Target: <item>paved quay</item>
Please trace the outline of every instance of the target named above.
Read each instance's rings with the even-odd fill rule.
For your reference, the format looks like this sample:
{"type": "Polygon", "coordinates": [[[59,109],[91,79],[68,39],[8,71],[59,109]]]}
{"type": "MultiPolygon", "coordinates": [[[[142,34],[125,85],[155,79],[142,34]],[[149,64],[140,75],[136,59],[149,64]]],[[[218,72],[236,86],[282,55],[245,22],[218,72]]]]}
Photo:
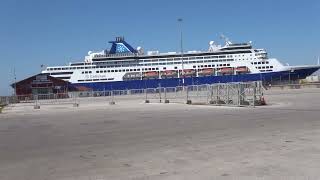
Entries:
{"type": "Polygon", "coordinates": [[[156,103],[144,104],[142,100],[122,101],[113,105],[103,101],[82,101],[79,107],[74,107],[70,104],[43,106],[39,109],[34,109],[26,104],[20,104],[6,108],[0,116],[0,180],[95,180],[124,179],[141,180],[150,179],[154,180],[201,179],[318,179],[320,163],[320,89],[311,89],[277,90],[266,90],[265,95],[268,105],[261,107],[223,107],[199,105],[173,104],[175,103],[163,104],[156,103]]]}

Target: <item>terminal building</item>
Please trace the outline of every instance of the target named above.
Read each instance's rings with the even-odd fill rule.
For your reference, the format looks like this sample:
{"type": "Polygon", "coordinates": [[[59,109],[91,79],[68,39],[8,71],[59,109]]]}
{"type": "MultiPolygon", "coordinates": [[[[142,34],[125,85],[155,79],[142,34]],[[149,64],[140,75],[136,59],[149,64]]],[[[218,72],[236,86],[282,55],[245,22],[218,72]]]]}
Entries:
{"type": "Polygon", "coordinates": [[[50,94],[67,93],[70,88],[70,83],[66,81],[51,76],[47,74],[38,74],[36,75],[35,75],[15,83],[11,84],[11,87],[15,89],[16,96],[17,95],[29,95],[46,94],[50,94]]]}

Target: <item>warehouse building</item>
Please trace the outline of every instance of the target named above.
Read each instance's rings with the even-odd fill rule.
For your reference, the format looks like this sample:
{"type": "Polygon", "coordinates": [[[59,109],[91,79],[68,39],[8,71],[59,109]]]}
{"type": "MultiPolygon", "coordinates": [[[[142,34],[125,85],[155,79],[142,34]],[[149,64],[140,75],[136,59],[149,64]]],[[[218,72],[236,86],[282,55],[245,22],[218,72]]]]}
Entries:
{"type": "Polygon", "coordinates": [[[51,76],[47,74],[38,74],[33,76],[32,76],[18,82],[11,84],[11,87],[15,89],[16,95],[28,95],[49,94],[53,94],[64,93],[68,92],[70,85],[70,83],[66,81],[51,76]]]}

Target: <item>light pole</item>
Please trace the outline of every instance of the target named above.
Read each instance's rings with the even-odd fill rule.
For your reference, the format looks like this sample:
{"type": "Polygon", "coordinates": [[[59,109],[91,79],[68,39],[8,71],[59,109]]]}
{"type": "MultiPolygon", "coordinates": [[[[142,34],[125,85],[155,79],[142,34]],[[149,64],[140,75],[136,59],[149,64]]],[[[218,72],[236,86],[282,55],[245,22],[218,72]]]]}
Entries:
{"type": "Polygon", "coordinates": [[[14,81],[14,96],[16,96],[16,75],[15,68],[13,69],[14,81]]]}
{"type": "Polygon", "coordinates": [[[184,86],[185,81],[184,77],[185,79],[184,74],[184,67],[183,52],[183,40],[182,25],[183,20],[182,18],[178,18],[178,20],[180,28],[180,52],[181,56],[182,70],[182,74],[181,72],[182,78],[182,85],[184,86]]]}

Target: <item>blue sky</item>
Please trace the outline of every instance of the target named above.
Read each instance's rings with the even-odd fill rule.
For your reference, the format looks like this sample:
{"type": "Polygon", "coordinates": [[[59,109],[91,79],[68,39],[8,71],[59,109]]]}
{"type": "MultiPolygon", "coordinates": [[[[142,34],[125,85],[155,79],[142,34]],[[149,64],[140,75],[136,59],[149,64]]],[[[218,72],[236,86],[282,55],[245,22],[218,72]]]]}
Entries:
{"type": "Polygon", "coordinates": [[[316,0],[299,1],[261,0],[230,0],[226,1],[204,0],[181,1],[167,0],[123,0],[119,1],[95,0],[88,1],[78,0],[0,0],[0,95],[10,94],[12,91],[9,85],[13,80],[13,69],[15,68],[18,80],[40,72],[40,65],[64,65],[72,61],[82,61],[89,50],[102,50],[110,47],[107,42],[118,36],[125,36],[125,39],[135,47],[142,46],[146,50],[179,51],[179,29],[177,18],[183,18],[184,50],[204,50],[208,48],[208,42],[212,40],[221,42],[219,35],[223,33],[235,42],[252,41],[255,47],[264,48],[269,52],[269,56],[277,58],[283,63],[296,64],[316,64],[316,56],[320,56],[320,1],[316,0]]]}

